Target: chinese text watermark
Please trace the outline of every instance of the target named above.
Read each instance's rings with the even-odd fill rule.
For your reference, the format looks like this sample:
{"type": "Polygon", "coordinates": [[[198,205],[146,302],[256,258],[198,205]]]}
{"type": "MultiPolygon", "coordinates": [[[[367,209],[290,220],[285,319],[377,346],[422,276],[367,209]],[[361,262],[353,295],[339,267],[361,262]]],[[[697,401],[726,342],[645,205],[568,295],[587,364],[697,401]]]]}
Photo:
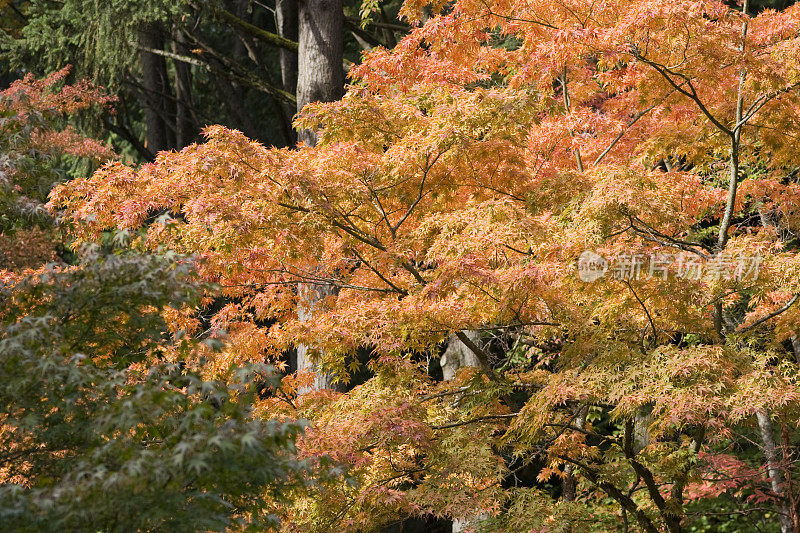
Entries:
{"type": "Polygon", "coordinates": [[[734,280],[738,281],[755,280],[758,276],[762,259],[761,255],[734,255],[724,252],[705,258],[695,254],[685,252],[679,253],[621,253],[608,258],[587,250],[581,254],[578,263],[578,276],[582,281],[591,282],[604,278],[619,280],[637,280],[646,279],[667,280],[669,276],[680,279],[693,280],[734,280]]]}

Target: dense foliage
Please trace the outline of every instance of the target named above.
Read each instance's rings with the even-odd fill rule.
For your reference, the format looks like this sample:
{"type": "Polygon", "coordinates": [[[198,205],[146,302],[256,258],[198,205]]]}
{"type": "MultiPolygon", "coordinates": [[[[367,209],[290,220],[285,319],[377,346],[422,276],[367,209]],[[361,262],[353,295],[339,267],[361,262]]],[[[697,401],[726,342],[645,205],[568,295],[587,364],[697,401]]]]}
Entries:
{"type": "Polygon", "coordinates": [[[3,424],[0,436],[0,518],[8,531],[45,531],[222,530],[238,523],[268,528],[279,524],[279,515],[272,503],[275,495],[297,481],[306,467],[294,457],[293,443],[303,425],[254,417],[253,403],[260,383],[277,383],[274,373],[264,365],[230,370],[229,385],[202,379],[196,370],[179,365],[185,352],[195,350],[186,340],[177,345],[163,341],[165,328],[159,312],[164,306],[184,304],[194,291],[189,282],[191,265],[171,257],[143,257],[128,253],[104,254],[88,248],[74,267],[49,267],[3,289],[2,332],[0,336],[0,416],[3,424]]]}
{"type": "Polygon", "coordinates": [[[57,238],[52,218],[43,205],[54,185],[71,177],[85,175],[113,155],[108,147],[79,133],[67,120],[67,116],[76,117],[111,103],[112,99],[85,82],[72,86],[63,83],[68,71],[64,69],[38,81],[29,75],[15,82],[0,94],[0,149],[3,155],[0,164],[0,268],[10,271],[37,266],[55,258],[57,238]]]}
{"type": "Polygon", "coordinates": [[[318,510],[306,529],[373,529],[394,515],[413,514],[464,518],[483,528],[506,530],[679,530],[703,525],[690,514],[696,509],[767,507],[741,516],[740,529],[763,520],[790,531],[796,518],[792,460],[798,411],[797,360],[791,341],[798,327],[798,256],[796,252],[796,142],[800,69],[797,54],[800,10],[764,11],[754,18],[719,2],[463,2],[433,5],[435,17],[426,17],[424,2],[405,2],[402,13],[412,21],[425,20],[392,50],[376,49],[351,73],[355,84],[341,102],[308,106],[300,125],[322,129],[319,146],[297,150],[271,150],[221,127],[207,129],[208,141],[178,153],[166,153],[138,171],[115,163],[62,189],[53,197],[89,240],[105,227],[139,228],[153,211],[170,210],[168,223],[150,227],[140,243],[200,254],[199,275],[222,286],[231,302],[216,314],[215,323],[231,330],[233,359],[254,359],[304,342],[318,351],[328,372],[345,379],[359,346],[371,349],[374,378],[343,396],[330,392],[299,405],[299,412],[317,422],[303,446],[329,451],[350,464],[361,484],[317,495],[318,510]],[[435,383],[426,375],[426,357],[454,331],[481,363],[450,382],[435,383]],[[584,251],[614,259],[606,277],[592,283],[581,280],[575,268],[584,251]],[[317,303],[297,283],[333,286],[317,303]],[[702,263],[704,276],[685,275],[689,263],[702,263]],[[659,253],[674,259],[658,270],[659,253]],[[474,342],[464,331],[484,332],[474,342]]]}
{"type": "MultiPolygon", "coordinates": [[[[390,531],[407,526],[484,531],[800,531],[800,497],[795,460],[800,449],[800,211],[800,147],[800,6],[757,3],[551,0],[405,1],[398,13],[411,27],[388,24],[382,2],[362,2],[363,28],[388,31],[350,72],[350,85],[340,101],[309,104],[294,123],[317,143],[276,149],[219,124],[204,129],[205,140],[136,167],[114,159],[103,145],[78,137],[63,115],[110,103],[94,86],[62,87],[63,71],[38,83],[30,76],[2,95],[8,154],[1,238],[25,238],[36,224],[46,250],[5,261],[0,318],[0,516],[16,529],[181,530],[390,531]],[[92,175],[71,158],[87,156],[105,163],[92,175]]],[[[257,64],[262,44],[294,49],[269,31],[242,25],[245,3],[233,14],[224,3],[141,3],[148,7],[103,44],[130,57],[96,56],[144,80],[155,56],[171,58],[177,89],[180,63],[209,74],[222,66],[279,100],[265,67],[257,80],[204,39],[227,40],[231,23],[243,46],[237,53],[257,64]],[[154,34],[173,40],[173,51],[150,45],[154,34]],[[198,49],[180,49],[183,38],[195,39],[198,49]],[[128,45],[137,38],[139,68],[128,45]]],[[[15,61],[37,46],[36,23],[58,19],[51,31],[74,38],[75,51],[92,35],[75,25],[76,13],[38,1],[27,4],[15,61]]],[[[97,25],[130,5],[109,1],[92,20],[97,25]]],[[[174,142],[144,148],[182,148],[174,122],[174,142]]]]}
{"type": "Polygon", "coordinates": [[[311,486],[311,467],[323,462],[297,459],[295,442],[305,423],[261,417],[254,406],[258,398],[281,382],[273,368],[263,364],[218,368],[225,381],[203,379],[198,363],[222,345],[220,336],[198,339],[168,328],[163,318],[182,306],[198,306],[201,297],[192,259],[170,253],[140,254],[130,249],[126,232],[109,233],[100,244],[66,252],[64,228],[58,226],[43,205],[53,185],[80,174],[114,155],[106,146],[80,135],[68,120],[112,100],[91,84],[64,85],[65,70],[39,81],[28,75],[0,94],[0,121],[2,149],[0,292],[0,522],[6,531],[43,531],[224,530],[231,527],[276,528],[284,514],[279,506],[288,492],[311,486]]]}

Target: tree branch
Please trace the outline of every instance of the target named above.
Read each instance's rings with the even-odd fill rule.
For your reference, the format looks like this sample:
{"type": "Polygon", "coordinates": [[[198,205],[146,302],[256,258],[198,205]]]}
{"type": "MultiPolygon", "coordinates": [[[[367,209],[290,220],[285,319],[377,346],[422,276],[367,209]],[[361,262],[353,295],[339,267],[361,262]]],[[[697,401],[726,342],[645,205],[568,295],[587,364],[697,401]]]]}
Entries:
{"type": "Polygon", "coordinates": [[[800,294],[795,294],[785,305],[778,309],[772,312],[766,316],[743,328],[739,329],[737,333],[743,333],[747,331],[751,330],[773,318],[774,318],[783,313],[793,306],[797,301],[800,296],[800,294]]]}
{"type": "Polygon", "coordinates": [[[518,415],[520,413],[508,413],[510,414],[494,415],[488,415],[463,421],[457,422],[434,426],[431,426],[432,429],[437,430],[453,428],[476,423],[492,420],[499,420],[512,418],[518,415]]]}
{"type": "Polygon", "coordinates": [[[246,33],[267,44],[295,52],[298,51],[299,45],[297,42],[285,38],[279,35],[262,29],[241,19],[229,12],[221,8],[213,8],[213,13],[237,29],[246,33]]]}

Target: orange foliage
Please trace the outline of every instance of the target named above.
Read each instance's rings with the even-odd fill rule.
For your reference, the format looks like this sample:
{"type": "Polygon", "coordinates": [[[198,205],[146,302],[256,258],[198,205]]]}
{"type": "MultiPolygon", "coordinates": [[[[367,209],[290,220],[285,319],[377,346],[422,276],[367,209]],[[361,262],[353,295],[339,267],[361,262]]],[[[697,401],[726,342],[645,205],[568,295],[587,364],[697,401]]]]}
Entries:
{"type": "MultiPolygon", "coordinates": [[[[411,31],[395,50],[374,50],[351,73],[353,84],[341,102],[308,105],[297,124],[322,130],[319,146],[272,150],[218,125],[206,129],[207,142],[159,158],[137,170],[115,162],[54,192],[50,201],[90,241],[108,226],[144,230],[141,246],[164,246],[199,257],[200,274],[235,302],[217,315],[214,326],[232,329],[231,357],[260,358],[303,342],[324,353],[328,370],[346,376],[348,355],[361,345],[373,349],[376,378],[345,396],[329,393],[299,410],[319,423],[307,440],[310,449],[335,451],[381,494],[344,492],[346,525],[354,531],[390,507],[464,517],[482,509],[498,514],[508,495],[498,488],[507,467],[498,463],[498,446],[549,459],[542,480],[573,462],[585,483],[627,505],[649,509],[636,520],[669,528],[682,516],[682,488],[688,483],[698,449],[729,439],[733,425],[752,423],[754,413],[767,409],[781,420],[796,420],[800,407],[797,366],[782,342],[800,329],[800,315],[792,305],[800,292],[800,256],[796,251],[798,188],[794,168],[800,144],[786,140],[797,133],[800,114],[800,5],[750,18],[720,2],[458,0],[411,31]],[[410,361],[412,354],[429,353],[453,331],[493,330],[534,348],[519,361],[508,352],[483,354],[496,369],[467,383],[465,393],[483,399],[462,403],[451,384],[433,385],[410,361]],[[717,253],[760,256],[759,275],[746,279],[725,276],[679,277],[673,264],[666,279],[642,275],[585,283],[576,274],[576,263],[585,249],[609,258],[667,252],[709,261],[717,253]],[[679,488],[667,501],[650,486],[650,502],[629,502],[616,493],[633,480],[631,448],[615,435],[602,435],[590,418],[583,429],[573,425],[582,408],[598,409],[624,432],[643,409],[652,410],[651,443],[640,463],[661,483],[679,488]],[[300,282],[334,285],[339,291],[323,300],[311,320],[299,320],[300,282]],[[405,479],[407,494],[394,494],[385,479],[405,479]],[[268,333],[255,333],[250,321],[274,319],[268,333]],[[471,457],[470,466],[445,449],[439,439],[471,457]],[[729,197],[731,169],[742,187],[729,197]],[[486,423],[451,426],[446,421],[474,419],[486,423]],[[166,213],[156,223],[144,224],[155,213],[166,213]]],[[[402,12],[414,21],[422,3],[407,1],[402,12]]]]}

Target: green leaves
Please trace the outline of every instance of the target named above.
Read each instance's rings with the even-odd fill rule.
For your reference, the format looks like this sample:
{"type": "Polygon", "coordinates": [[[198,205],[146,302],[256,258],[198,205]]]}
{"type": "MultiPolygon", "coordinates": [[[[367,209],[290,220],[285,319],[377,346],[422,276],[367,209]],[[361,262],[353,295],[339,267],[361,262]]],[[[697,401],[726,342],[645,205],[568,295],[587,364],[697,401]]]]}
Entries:
{"type": "Polygon", "coordinates": [[[79,0],[69,0],[56,4],[45,1],[35,1],[26,6],[27,23],[22,29],[23,39],[5,38],[3,44],[13,63],[31,65],[31,56],[37,57],[37,63],[48,70],[63,68],[66,64],[74,63],[80,76],[95,76],[105,82],[116,82],[123,71],[120,66],[132,66],[136,58],[137,31],[145,24],[171,21],[185,13],[188,8],[184,1],[145,0],[109,0],[101,2],[87,2],[79,0]]]}
{"type": "Polygon", "coordinates": [[[95,247],[83,249],[79,266],[68,268],[49,267],[1,291],[5,303],[0,330],[0,485],[0,520],[9,531],[74,530],[132,531],[154,529],[176,531],[219,530],[250,524],[262,531],[277,524],[276,499],[291,486],[299,484],[306,465],[295,457],[293,442],[304,427],[299,423],[264,420],[254,416],[258,378],[274,373],[265,364],[230,370],[224,380],[208,382],[182,364],[165,361],[163,353],[172,347],[160,310],[169,305],[188,305],[195,301],[191,262],[185,259],[102,252],[95,247]]]}

